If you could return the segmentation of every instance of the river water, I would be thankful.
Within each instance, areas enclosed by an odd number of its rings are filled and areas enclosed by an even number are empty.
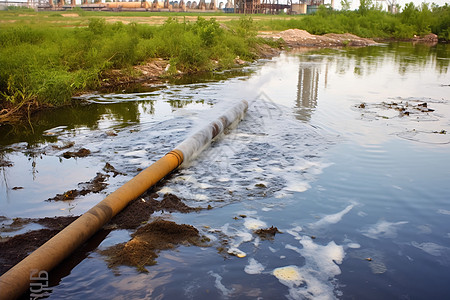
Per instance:
[[[216,117],[238,100],[245,99],[250,103],[248,113],[239,125],[218,138],[193,161],[187,163],[159,187],[158,194],[173,193],[193,207],[213,208],[187,214],[160,212],[152,216],[192,225],[211,240],[210,247],[182,246],[161,252],[155,265],[142,272],[127,266],[109,269],[104,256],[98,251],[129,240],[132,231],[114,229],[105,236],[96,236],[95,245],[82,257],[50,274],[52,289],[50,299],[402,299],[444,299],[450,295],[450,119],[450,47],[395,43],[363,48],[284,53],[270,60],[263,60],[242,69],[144,88],[131,88],[118,93],[99,93],[82,97],[86,105],[42,113],[33,119],[33,127],[0,127],[1,161],[9,163],[1,167],[0,208],[1,221],[7,227],[16,216],[36,218],[82,214],[114,190]],[[108,162],[122,174],[109,177],[105,191],[81,196],[72,201],[58,202],[45,200],[93,179]],[[91,155],[81,158],[63,159],[64,145],[72,145],[71,150],[90,149]],[[269,239],[261,239],[253,230],[276,226],[282,232]],[[34,223],[14,232],[0,233],[4,237],[42,227]]]

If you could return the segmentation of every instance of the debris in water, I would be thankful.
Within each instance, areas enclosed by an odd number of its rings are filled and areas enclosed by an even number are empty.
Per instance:
[[[277,227],[272,226],[269,228],[263,229],[259,229],[255,231],[255,234],[259,235],[261,239],[273,239],[273,238],[276,234],[277,233],[281,233],[278,229]]]
[[[110,226],[114,228],[129,229],[137,228],[142,224],[147,222],[152,214],[156,211],[162,211],[187,213],[189,212],[201,210],[201,208],[196,208],[190,207],[183,203],[181,199],[175,195],[168,193],[165,194],[162,201],[154,200],[160,196],[155,192],[144,198],[137,199],[129,203],[121,212],[111,219],[107,226]]]
[[[12,167],[13,165],[13,163],[9,161],[5,160],[4,160],[0,158],[0,167]]]
[[[13,236],[13,237],[0,238],[0,261],[2,262],[0,265],[0,276],[9,269],[18,263],[28,255],[39,247],[55,235],[65,227],[74,221],[78,217],[74,216],[67,216],[61,217],[36,219],[16,218],[13,221],[8,227],[2,227],[1,232],[10,232],[21,229],[25,225],[32,223],[37,223],[48,228],[30,231],[23,234]]]
[[[75,152],[68,151],[64,153],[63,154],[62,156],[67,159],[74,157],[85,157],[91,154],[91,151],[85,148],[82,148]]]
[[[111,164],[107,162],[103,168],[103,172],[104,171],[108,173],[110,172],[113,173],[113,177],[116,177],[118,175],[125,175],[127,174],[117,171],[117,169],[111,165]]]
[[[433,133],[441,134],[445,134],[448,132],[445,130],[440,130],[442,131],[437,132],[439,131],[433,131]]]
[[[67,191],[61,194],[57,194],[55,197],[47,199],[47,201],[66,201],[73,200],[77,197],[86,195],[90,193],[98,193],[105,189],[108,184],[104,182],[110,176],[101,173],[97,173],[96,177],[95,177],[90,181],[78,184],[83,188],[79,189],[75,189]]]
[[[60,146],[56,145],[52,145],[53,148],[58,150],[62,150],[70,148],[74,146],[75,144],[75,142],[71,142],[73,141],[64,143],[64,145]]]
[[[111,130],[109,131],[107,131],[105,132],[107,136],[117,136],[117,133]]]
[[[140,228],[132,235],[132,239],[126,243],[115,245],[105,250],[98,251],[103,255],[107,256],[106,260],[110,268],[115,268],[121,265],[135,266],[140,272],[147,272],[145,266],[155,265],[159,251],[163,250],[172,249],[181,244],[188,245],[201,245],[199,232],[196,228],[190,225],[182,224],[180,225],[173,222],[160,219],[158,219]]]

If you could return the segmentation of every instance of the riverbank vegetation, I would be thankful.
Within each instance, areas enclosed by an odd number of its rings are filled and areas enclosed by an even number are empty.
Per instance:
[[[133,13],[85,12],[80,9],[67,12],[35,12],[31,10],[21,10],[0,12],[0,123],[44,107],[69,104],[74,94],[97,89],[107,79],[106,74],[113,69],[119,69],[133,77],[136,71],[133,66],[146,63],[152,59],[161,58],[169,62],[167,74],[187,73],[229,68],[235,64],[237,58],[249,61],[258,58],[258,49],[265,43],[279,48],[280,43],[267,41],[257,37],[257,30],[281,30],[293,28],[304,29],[314,34],[335,33],[351,33],[364,37],[395,38],[402,39],[433,32],[443,39],[450,40],[450,6],[437,7],[424,4],[418,7],[408,3],[400,13],[395,15],[382,11],[371,4],[369,0],[365,0],[357,11],[335,11],[322,7],[315,15],[301,16],[243,16],[220,14],[206,16],[178,15]]]
[[[310,33],[320,35],[328,33],[351,33],[361,37],[372,38],[383,38],[410,39],[416,36],[423,36],[430,33],[434,33],[442,40],[450,40],[450,5],[439,6],[431,5],[424,3],[419,6],[415,6],[412,2],[408,4],[397,14],[393,14],[382,10],[375,5],[371,4],[371,0],[364,0],[364,5],[360,5],[359,9],[354,11],[345,10],[337,11],[321,6],[316,14],[297,18],[273,19],[262,20],[257,22],[259,30],[284,30],[292,28],[304,29]]]
[[[254,47],[266,41],[256,38],[256,31],[250,18],[242,18],[233,28],[226,28],[213,19],[207,20],[200,17],[194,22],[179,22],[170,17],[162,26],[150,26],[143,24],[131,23],[126,25],[120,22],[109,24],[103,18],[94,18],[90,20],[87,27],[71,28],[25,24],[14,24],[14,26],[4,26],[0,32],[0,119],[5,120],[19,111],[32,111],[37,107],[62,105],[68,103],[74,94],[99,87],[102,81],[104,72],[112,69],[133,70],[132,66],[145,62],[153,58],[161,58],[169,61],[168,74],[197,72],[229,68],[233,65],[236,58],[250,61],[257,58]]]

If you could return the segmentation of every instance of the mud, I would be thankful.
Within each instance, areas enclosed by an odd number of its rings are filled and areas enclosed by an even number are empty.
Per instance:
[[[152,215],[155,211],[178,212],[186,213],[199,210],[202,208],[193,208],[184,204],[181,199],[174,195],[168,193],[164,195],[162,201],[154,200],[159,197],[157,193],[154,193],[135,200],[129,203],[126,208],[117,215],[111,219],[107,226],[108,227],[124,229],[133,229],[138,227],[149,220],[151,213]]]
[[[154,59],[149,59],[146,63],[139,65],[133,66],[133,72],[122,70],[117,69],[106,71],[103,75],[102,88],[110,88],[129,84],[134,83],[160,83],[162,77],[166,75],[169,64],[168,60],[166,60],[159,58]]]
[[[17,218],[9,225],[3,225],[0,231],[3,232],[12,232],[18,230],[31,223],[37,223],[47,228],[44,229],[31,231],[11,237],[0,238],[0,275],[4,273],[59,232],[61,230],[74,221],[78,217],[71,216],[66,217],[45,218],[39,219],[27,219]],[[3,217],[1,220],[3,221],[8,219]]]
[[[37,231],[32,231],[10,238],[0,240],[0,274],[4,273],[31,253],[48,240],[59,232],[58,230],[46,229],[42,229]]]
[[[78,158],[89,156],[91,154],[90,150],[83,148],[82,148],[75,152],[68,151],[64,153],[63,154],[62,156],[67,159],[75,157]]]
[[[5,167],[11,167],[13,166],[12,162],[5,160],[0,158],[0,168]]]
[[[433,45],[437,44],[439,40],[437,35],[432,33],[422,37],[418,36],[415,36],[412,40],[413,43],[423,43]]]
[[[138,229],[132,236],[133,237],[129,242],[113,246],[105,250],[98,251],[104,255],[109,267],[115,269],[120,265],[135,266],[139,271],[146,272],[145,266],[155,265],[158,253],[162,250],[172,249],[179,245],[201,245],[201,238],[198,230],[194,226],[183,224],[180,225],[170,221],[158,219]]]
[[[172,222],[159,219],[138,229],[130,242],[114,246],[106,251],[104,255],[111,256],[108,260],[110,266],[124,264],[139,267],[154,264],[158,251],[172,248],[179,244],[187,244],[198,245],[206,240],[199,238],[198,230],[189,225],[178,225]],[[11,237],[0,237],[0,275],[19,262],[75,220],[79,216],[47,217],[38,219],[16,218],[8,224],[9,219],[0,215],[1,228],[0,232],[7,233],[19,230],[32,223],[39,224],[47,228],[31,231]],[[152,213],[156,211],[181,212],[185,213],[199,210],[201,208],[192,208],[184,204],[181,199],[172,194],[164,194],[162,201],[154,200],[160,196],[154,193],[133,201],[104,227],[108,232],[112,229],[135,229],[148,222]],[[119,258],[124,255],[123,259]]]
[[[255,231],[255,235],[256,234],[263,240],[273,239],[274,237],[277,233],[281,233],[278,229],[277,227],[272,226],[269,228],[263,229],[259,229]]]
[[[52,145],[52,148],[58,150],[62,150],[70,148],[74,146],[76,144],[73,142],[68,142],[63,145],[61,146],[56,145]]]
[[[74,199],[80,196],[84,196],[90,193],[98,193],[104,190],[108,186],[105,182],[109,176],[101,173],[97,173],[96,177],[91,180],[87,182],[79,183],[80,189],[75,189],[67,191],[61,194],[57,194],[55,197],[47,199],[47,201],[69,201]]]
[[[103,172],[104,171],[108,173],[113,173],[113,177],[116,177],[118,175],[127,175],[124,173],[120,172],[113,166],[107,162],[103,168]]]
[[[285,42],[287,46],[294,48],[303,47],[332,47],[355,46],[366,46],[378,44],[376,42],[370,39],[362,38],[352,34],[347,33],[345,34],[335,34],[315,35],[311,34],[306,31],[297,29],[289,29],[281,32],[262,32],[258,35],[264,38],[268,38],[273,40],[277,40],[281,39]]]

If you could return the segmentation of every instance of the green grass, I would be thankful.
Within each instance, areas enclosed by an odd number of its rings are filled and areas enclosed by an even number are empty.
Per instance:
[[[74,94],[98,87],[105,71],[112,69],[128,69],[151,58],[162,58],[170,61],[172,72],[181,71],[186,73],[212,70],[216,68],[230,68],[236,56],[249,60],[257,58],[252,51],[252,45],[265,42],[254,38],[256,32],[253,28],[251,19],[245,18],[230,30],[223,29],[218,22],[213,19],[207,20],[199,17],[196,22],[179,22],[171,17],[161,26],[154,26],[132,23],[125,25],[119,22],[110,25],[102,18],[90,18],[86,27],[57,27],[50,24],[18,23],[2,25],[0,32],[0,109],[18,107],[27,107],[27,103],[36,103],[40,106],[56,106],[68,103]]]
[[[260,30],[284,30],[294,28],[303,29],[313,34],[338,33],[352,33],[362,37],[375,38],[386,38],[409,39],[416,35],[421,36],[431,33],[436,33],[440,39],[450,40],[450,5],[446,4],[441,7],[425,4],[416,7],[413,3],[408,3],[400,14],[391,14],[377,9],[373,7],[369,9],[365,9],[363,14],[361,11],[334,11],[321,6],[316,14],[299,17],[298,16],[282,19],[277,18],[273,19],[265,19],[256,21],[256,24]]]

